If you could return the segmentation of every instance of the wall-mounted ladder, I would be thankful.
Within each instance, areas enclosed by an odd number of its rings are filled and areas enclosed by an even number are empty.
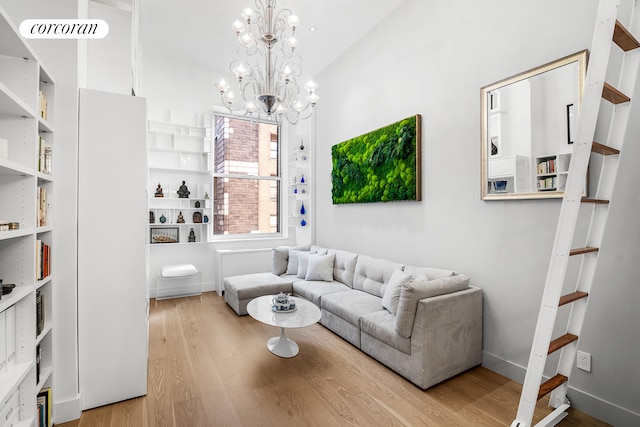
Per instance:
[[[587,71],[575,142],[540,309],[524,383],[516,417],[510,427],[530,427],[533,419],[536,402],[551,392],[549,405],[556,409],[535,426],[553,426],[565,418],[570,404],[566,396],[570,372],[576,359],[577,347],[598,258],[598,253],[604,232],[622,149],[625,139],[632,101],[626,94],[634,94],[640,60],[640,44],[627,28],[637,29],[636,5],[634,0],[629,22],[626,28],[618,19],[620,0],[600,0]],[[582,198],[591,152],[604,156],[597,189],[593,198]],[[591,218],[584,248],[572,248],[580,208],[591,210]],[[575,290],[568,294],[562,295],[569,257],[582,257]],[[611,57],[619,47],[624,53],[618,81],[613,85],[605,82],[608,65],[613,62]],[[566,305],[571,309],[565,335],[552,339],[553,331],[558,308]],[[561,352],[555,376],[542,383],[547,356],[557,351]],[[594,142],[597,119],[608,114],[605,120],[609,127],[607,141]],[[601,103],[613,103],[613,107],[601,108]]]

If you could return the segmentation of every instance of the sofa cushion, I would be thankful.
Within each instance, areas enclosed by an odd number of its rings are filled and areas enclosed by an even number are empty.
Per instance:
[[[416,279],[408,282],[402,286],[396,318],[396,324],[395,329],[397,333],[406,338],[410,338],[413,327],[413,324],[418,303],[421,299],[454,292],[465,289],[469,286],[469,277],[465,275],[460,274],[448,276],[433,280],[429,280],[426,273]]]
[[[360,320],[361,327],[361,331],[407,354],[411,354],[411,339],[400,336],[395,330],[396,317],[387,310],[382,310],[363,315]]]
[[[297,252],[298,266],[296,274],[295,274],[297,278],[304,279],[307,273],[308,268],[308,264],[310,255],[315,254],[315,251],[310,251],[308,252],[302,251]]]
[[[382,259],[379,259],[364,255],[359,255],[358,258],[355,271],[353,288],[364,291],[381,298],[384,294],[384,286],[389,280],[396,269],[403,269],[403,264]]]
[[[290,248],[289,252],[288,263],[286,273],[288,275],[296,275],[298,270],[298,264],[299,260],[298,255],[301,252],[309,252],[307,251],[303,251],[296,249]]]
[[[291,293],[293,279],[274,275],[271,273],[254,273],[245,275],[231,276],[224,279],[225,293],[229,293],[234,296],[239,300],[250,299],[263,295],[276,294],[280,292]]]
[[[312,302],[320,307],[321,298],[329,294],[348,290],[352,289],[340,282],[334,281],[330,282],[318,281],[307,281],[295,280],[292,286],[294,294],[302,297]]]
[[[325,281],[329,282],[333,281],[333,275],[335,254],[319,255],[318,254],[309,256],[308,268],[306,272],[305,280]]]
[[[341,250],[329,249],[327,253],[330,254],[335,254],[334,269],[333,275],[335,280],[343,283],[351,288],[353,287],[354,274],[358,255],[351,252]]]
[[[289,252],[289,247],[278,247],[272,249],[272,273],[275,275],[280,275],[285,273],[287,269],[288,264]]]
[[[419,267],[411,265],[407,265],[404,270],[404,272],[411,275],[414,279],[424,274],[426,274],[429,279],[432,280],[457,274],[451,270],[435,268],[427,267]]]
[[[326,255],[328,253],[328,249],[327,248],[315,245],[310,245],[310,249],[309,250],[317,253],[322,255]]]
[[[358,327],[360,326],[360,319],[362,315],[382,310],[381,305],[381,298],[364,292],[353,290],[325,295],[321,298],[321,308],[332,313],[350,323]]]
[[[400,296],[401,289],[403,284],[408,283],[411,279],[411,275],[404,273],[401,269],[396,269],[384,287],[384,294],[382,298],[381,306],[394,315],[396,315]]]

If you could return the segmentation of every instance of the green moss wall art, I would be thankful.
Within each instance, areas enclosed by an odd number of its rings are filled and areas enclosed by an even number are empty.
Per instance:
[[[415,115],[379,129],[332,146],[332,199],[334,204],[383,202],[406,200],[421,201],[421,172],[420,168],[421,150],[421,115]]]

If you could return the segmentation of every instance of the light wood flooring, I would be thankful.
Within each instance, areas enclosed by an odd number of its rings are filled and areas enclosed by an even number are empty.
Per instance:
[[[509,426],[515,417],[521,385],[482,367],[473,369],[425,391],[420,389],[318,324],[305,328],[286,331],[299,345],[301,354],[291,359],[283,359],[273,355],[266,348],[267,339],[278,334],[277,328],[260,323],[249,316],[238,317],[216,293],[205,293],[202,298],[196,297],[158,301],[157,307],[151,301],[148,379],[148,392],[146,396],[82,412],[80,420],[59,425],[64,427],[249,426],[474,426]],[[559,425],[564,426],[599,427],[608,425],[571,409],[570,415]],[[550,411],[540,403],[535,422]]]

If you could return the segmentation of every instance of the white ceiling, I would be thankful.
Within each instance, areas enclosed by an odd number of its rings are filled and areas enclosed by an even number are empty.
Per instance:
[[[239,45],[230,24],[237,19],[241,19],[240,11],[247,6],[255,9],[253,0],[141,0],[141,35],[144,55],[166,59],[220,72],[228,70],[228,65],[235,56]],[[298,50],[303,59],[303,67],[306,75],[316,75],[391,12],[405,0],[277,0],[277,9],[288,8],[301,18],[301,24],[295,35],[300,44]],[[315,32],[309,31],[312,26],[316,28]]]

